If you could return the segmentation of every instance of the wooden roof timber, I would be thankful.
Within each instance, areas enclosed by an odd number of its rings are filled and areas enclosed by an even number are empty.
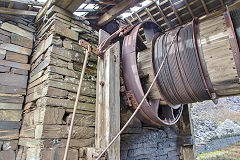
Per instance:
[[[141,2],[141,0],[124,0],[120,2],[105,13],[98,19],[98,21],[97,25],[102,26],[106,24],[111,21],[122,13],[126,10],[128,9],[137,3]]]
[[[226,1],[220,0],[216,0],[204,1],[206,6],[206,7],[203,5],[202,0],[200,2],[201,5],[195,5],[199,3],[199,2],[199,0],[186,1],[187,0],[180,0],[171,4],[170,1],[173,2],[170,0],[163,0],[157,5],[153,3],[147,6],[146,7],[148,11],[147,13],[145,8],[141,9],[132,15],[131,17],[125,18],[129,24],[136,24],[142,21],[144,21],[148,19],[153,19],[162,27],[166,29],[164,30],[169,30],[170,28],[166,21],[165,21],[163,17],[166,17],[166,20],[169,20],[169,24],[173,25],[172,28],[174,28],[180,24],[176,14],[175,13],[178,13],[179,17],[180,17],[184,24],[192,20],[193,17],[202,17],[203,15],[210,15],[212,11],[217,10],[217,11],[223,7],[224,7],[224,2],[227,3],[227,0]],[[208,9],[207,7],[212,6],[212,2],[217,4],[215,6]],[[162,12],[159,11],[161,10],[156,10],[156,8],[163,8]],[[173,11],[169,12],[169,10],[171,7]],[[174,11],[172,6],[175,6],[175,12]],[[206,8],[208,12],[208,14],[207,13],[205,9],[204,8]],[[173,18],[173,14],[175,14],[175,18]],[[205,10],[203,11],[202,12],[202,7]],[[188,5],[186,5],[187,3],[188,1]],[[151,14],[151,16],[148,15]],[[180,6],[178,5],[181,4]],[[178,22],[179,24],[176,23]]]
[[[16,3],[20,3],[30,5],[43,6],[44,4],[45,3],[33,0],[0,0],[0,2],[5,2]]]

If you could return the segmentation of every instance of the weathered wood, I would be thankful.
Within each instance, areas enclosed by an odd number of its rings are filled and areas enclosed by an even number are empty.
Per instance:
[[[30,70],[30,65],[29,64],[25,64],[14,62],[4,60],[0,60],[0,64],[4,66],[12,67],[20,69]]]
[[[68,132],[68,126],[66,125],[37,125],[36,127],[35,138],[39,139],[44,138],[67,138]],[[94,128],[92,127],[83,127],[75,126],[73,127],[73,131],[72,138],[74,139],[89,138],[94,137]]]
[[[24,47],[31,49],[32,49],[33,45],[33,41],[30,39],[20,35],[13,33],[11,35],[11,43]]]
[[[6,58],[6,60],[11,61],[22,63],[28,63],[28,56],[27,55],[23,55],[15,52],[9,51],[7,51]]]
[[[151,54],[151,44],[147,44],[147,49],[138,53],[138,60],[137,58],[139,70],[139,75],[148,75],[147,79],[146,77],[145,79],[145,83],[143,83],[143,86],[144,90],[147,90],[150,86],[154,78],[154,73],[152,69]],[[150,92],[148,96],[149,98],[154,99],[162,99],[158,90],[156,83],[154,83],[153,87]]]
[[[3,85],[10,86],[14,86],[20,88],[25,88],[27,87],[27,83],[28,77],[23,75],[12,74],[8,73],[0,73],[0,84]]]
[[[22,116],[22,111],[20,110],[0,110],[0,116],[1,114],[0,119],[0,121],[17,121],[17,122],[21,120]]]
[[[22,88],[18,88],[13,86],[10,86],[0,85],[0,93],[11,94],[15,94],[26,95],[26,89]]]
[[[201,22],[199,27],[200,29],[200,36],[204,57],[209,75],[214,88],[218,96],[227,96],[232,95],[239,94],[240,86],[238,78],[232,50],[230,47],[229,38],[229,34],[226,25],[224,17],[222,15],[211,19]]]
[[[1,103],[0,101],[0,109],[3,110],[3,109],[8,110],[21,110],[22,108],[22,104],[7,103]]]
[[[139,0],[124,0],[120,2],[115,6],[102,15],[98,20],[98,25],[101,26],[102,26],[113,20],[115,18],[127,9],[134,5],[135,4],[141,1]]]
[[[0,122],[0,130],[9,130],[16,129],[20,129],[21,125],[21,121],[17,122],[11,121],[2,121],[4,122]]]
[[[0,25],[0,28],[9,32],[15,33],[24,37],[26,37],[32,40],[33,40],[33,34],[29,32],[24,30],[24,29],[19,28],[19,27],[14,25],[7,22],[4,23]]]
[[[119,132],[120,128],[120,45],[118,41],[106,51],[104,55],[104,59],[98,58],[98,64],[97,87],[96,111],[96,130],[95,143],[96,147],[104,149],[110,142],[115,135]],[[112,146],[108,150],[108,159],[120,159],[120,138],[118,138]],[[100,39],[100,44],[106,37],[110,35],[102,30],[101,29],[99,35]],[[99,85],[102,82],[104,82],[104,86]]]

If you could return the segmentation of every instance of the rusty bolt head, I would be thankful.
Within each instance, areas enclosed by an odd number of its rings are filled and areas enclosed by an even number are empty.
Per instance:
[[[99,84],[102,86],[104,86],[105,83],[102,81],[101,80]]]

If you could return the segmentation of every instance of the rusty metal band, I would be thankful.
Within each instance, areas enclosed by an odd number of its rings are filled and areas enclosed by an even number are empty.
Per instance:
[[[137,35],[141,27],[143,28],[147,41],[150,42],[155,33],[159,32],[163,32],[162,31],[156,23],[150,21],[146,21],[138,25],[131,31],[129,35],[125,36],[123,43],[122,54],[122,59],[123,75],[126,87],[127,90],[132,92],[128,92],[128,97],[132,98],[133,99],[138,103],[141,101],[144,96],[144,92],[142,86],[139,76],[138,72],[136,59],[137,53],[137,48],[140,48],[138,43],[137,42]],[[161,119],[158,117],[158,113],[159,105],[160,100],[152,101],[149,103],[146,99],[136,116],[144,123],[148,125],[154,126],[171,125],[175,124],[178,120],[180,117],[182,110],[183,109],[179,109],[178,112],[179,112],[176,117],[175,116],[173,120],[167,120]],[[137,105],[137,104],[133,102],[133,106],[135,110]]]
[[[238,76],[239,79],[240,77],[240,57],[239,48],[236,35],[235,32],[233,22],[236,24],[238,21],[239,17],[235,18],[235,12],[232,12],[232,17],[231,16],[229,11],[227,7],[227,11],[225,13],[224,11],[224,16],[227,28],[229,35],[229,40],[233,54],[235,64]],[[233,17],[233,20],[232,18]]]
[[[207,68],[204,58],[203,52],[201,44],[200,36],[199,23],[198,19],[194,19],[192,23],[193,27],[193,34],[194,38],[193,38],[195,42],[195,45],[197,52],[198,59],[201,66],[201,71],[204,77],[204,82],[208,93],[215,104],[217,103],[217,97],[216,92],[213,87],[209,74]]]
[[[157,85],[161,95],[167,103],[171,106],[177,106],[180,104],[184,104],[193,103],[198,101],[202,101],[210,99],[210,94],[208,94],[204,76],[202,71],[201,66],[196,48],[195,42],[193,34],[193,28],[192,23],[188,25],[162,35],[157,38],[154,38],[152,57],[153,68],[155,75],[169,46],[169,42],[173,39],[173,35],[177,34],[177,41],[174,42],[174,47],[170,49],[169,55],[158,77]]]

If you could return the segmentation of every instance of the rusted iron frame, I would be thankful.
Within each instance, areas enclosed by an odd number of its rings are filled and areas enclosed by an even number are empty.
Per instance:
[[[194,41],[197,52],[198,59],[201,66],[201,71],[204,77],[204,81],[207,91],[211,98],[214,103],[217,104],[217,98],[216,91],[214,89],[209,75],[206,64],[204,59],[203,52],[201,44],[199,32],[200,32],[199,27],[199,22],[197,18],[196,17],[193,21],[192,26],[193,24],[193,31]]]
[[[239,82],[240,80],[240,52],[235,32],[232,20],[228,7],[227,8],[226,12],[224,12],[224,16],[227,28],[228,28],[229,38],[229,40],[233,54],[234,60],[236,67],[238,78]]]

